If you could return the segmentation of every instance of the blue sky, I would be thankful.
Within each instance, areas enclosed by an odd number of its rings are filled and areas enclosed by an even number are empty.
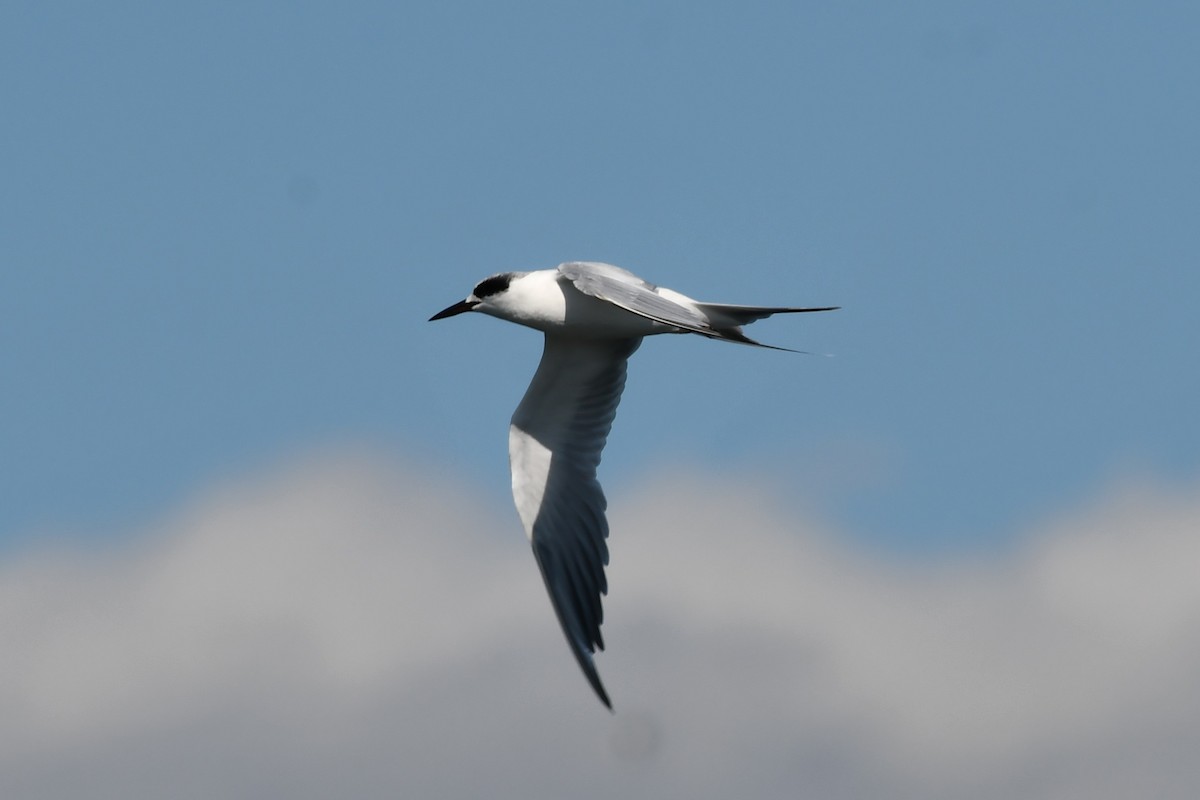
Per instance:
[[[462,476],[497,501],[506,495],[505,424],[536,363],[538,336],[485,318],[425,323],[489,272],[604,259],[702,299],[751,303],[840,304],[837,314],[758,323],[756,338],[835,357],[801,357],[662,336],[639,351],[601,474],[614,498],[658,472],[684,468],[762,479],[859,539],[903,554],[1004,547],[1021,527],[1133,474],[1181,483],[1200,471],[1200,373],[1192,367],[1200,337],[1198,249],[1200,14],[1191,4],[460,3],[6,4],[0,15],[0,355],[6,376],[1,419],[0,537],[22,550],[49,536],[119,537],[212,484],[325,447],[365,446]]]

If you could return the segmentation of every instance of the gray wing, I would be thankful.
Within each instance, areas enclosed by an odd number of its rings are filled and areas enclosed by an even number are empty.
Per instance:
[[[579,292],[605,301],[638,315],[673,327],[707,336],[721,338],[710,326],[706,317],[697,311],[668,299],[657,293],[657,287],[620,268],[611,265],[591,262],[570,262],[559,265],[558,271],[571,282]]]
[[[688,301],[688,306],[659,294],[659,288],[620,268],[606,264],[591,262],[569,262],[559,265],[558,270],[579,292],[605,301],[635,314],[682,331],[690,332],[714,339],[782,351],[803,352],[761,343],[746,336],[740,326],[779,313],[835,310],[830,308],[759,307],[697,302],[669,290],[665,290]]]
[[[637,348],[641,339],[592,341],[546,336],[544,353],[536,373],[510,424],[509,445],[514,499],[558,619],[576,659],[596,693],[609,709],[612,705],[599,679],[592,657],[597,648],[603,650],[601,597],[607,590],[604,568],[608,562],[606,500],[595,474],[624,387],[627,359]]]

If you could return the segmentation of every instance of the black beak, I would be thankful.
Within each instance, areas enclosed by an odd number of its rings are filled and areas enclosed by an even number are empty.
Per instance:
[[[479,301],[467,300],[463,300],[454,304],[432,316],[428,321],[433,321],[449,317],[473,310]]]

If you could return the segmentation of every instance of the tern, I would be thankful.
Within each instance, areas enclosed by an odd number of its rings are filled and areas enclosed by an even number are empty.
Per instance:
[[[509,432],[509,453],[514,501],[560,625],[578,663],[599,699],[611,710],[611,701],[601,682],[593,659],[596,649],[603,650],[601,596],[608,592],[604,569],[608,565],[606,500],[595,474],[625,385],[627,361],[645,336],[667,333],[693,333],[713,339],[785,351],[747,338],[740,327],[775,314],[829,311],[838,307],[762,307],[699,302],[678,292],[651,284],[623,268],[596,262],[568,262],[548,270],[497,273],[479,282],[468,297],[431,316],[430,322],[467,312],[479,312],[544,332],[544,351],[534,377],[512,417]]]

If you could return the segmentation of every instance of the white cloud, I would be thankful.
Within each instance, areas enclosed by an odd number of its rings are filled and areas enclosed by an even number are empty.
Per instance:
[[[697,476],[676,476],[633,496],[615,497],[606,652],[598,662],[618,711],[611,716],[595,701],[562,642],[513,511],[483,506],[451,481],[361,457],[329,458],[213,492],[115,552],[55,551],[12,560],[0,570],[0,791],[5,798],[308,797],[746,796],[787,792],[792,796],[922,798],[1193,797],[1200,793],[1200,697],[1195,678],[1200,672],[1200,491],[1129,490],[1031,532],[1019,553],[964,562],[898,565],[849,548],[758,489]]]

